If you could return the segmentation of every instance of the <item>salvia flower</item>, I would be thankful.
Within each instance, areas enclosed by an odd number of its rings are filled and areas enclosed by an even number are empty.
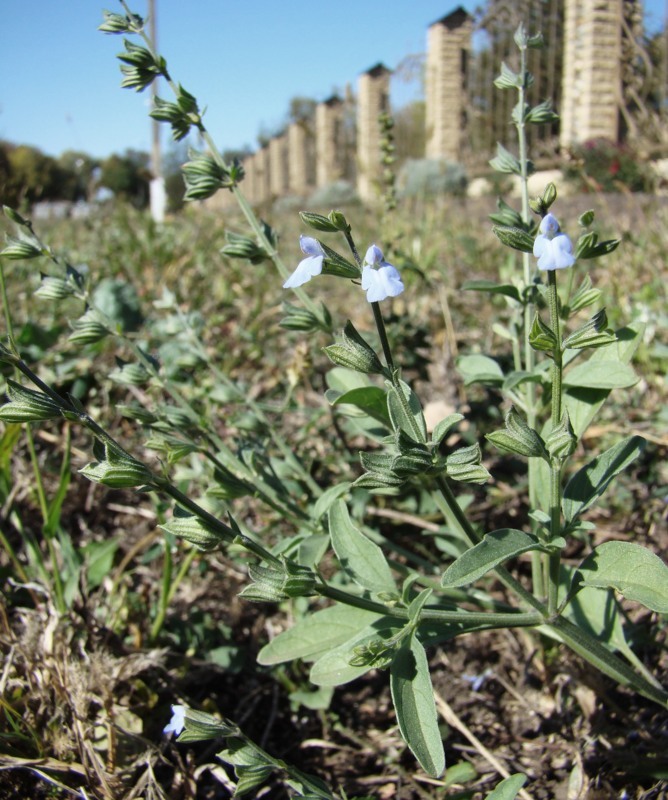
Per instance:
[[[538,268],[542,270],[553,270],[567,268],[573,265],[575,261],[571,240],[567,235],[561,232],[558,221],[552,214],[548,213],[542,219],[540,225],[540,232],[534,241],[533,253],[538,259]]]
[[[404,286],[399,272],[394,266],[385,261],[382,251],[373,243],[368,249],[364,259],[362,273],[362,288],[366,291],[368,302],[379,302],[389,297],[395,297],[403,292]]]
[[[169,723],[164,727],[163,732],[164,734],[175,733],[178,737],[185,727],[185,721],[186,707],[182,705],[171,705],[172,713],[172,717]]]
[[[321,274],[325,255],[322,247],[318,241],[314,238],[300,235],[300,247],[302,251],[307,257],[301,261],[293,272],[283,284],[283,288],[296,288],[307,282],[314,276]]]

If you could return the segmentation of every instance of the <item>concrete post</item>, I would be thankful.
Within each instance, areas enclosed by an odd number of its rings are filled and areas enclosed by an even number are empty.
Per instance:
[[[343,117],[343,104],[340,98],[333,96],[317,105],[315,114],[316,124],[316,186],[321,187],[341,178],[343,173],[341,146],[341,129]]]
[[[389,80],[391,71],[379,63],[361,75],[358,84],[357,125],[357,190],[361,200],[370,201],[377,197],[382,171],[380,144],[379,115],[384,112],[389,112]]]

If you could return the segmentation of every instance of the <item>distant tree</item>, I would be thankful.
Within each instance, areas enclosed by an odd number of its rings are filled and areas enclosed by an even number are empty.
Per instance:
[[[98,160],[81,151],[67,150],[58,157],[57,164],[61,174],[60,196],[71,201],[85,200],[89,198],[92,193],[95,172],[100,165]]]
[[[317,103],[314,99],[300,96],[295,96],[290,99],[289,104],[289,108],[287,117],[288,123],[299,122],[306,122],[314,119]]]
[[[408,158],[419,159],[424,157],[425,149],[425,100],[417,100],[407,104],[393,112],[394,124],[394,139],[397,160],[401,162]]]
[[[55,160],[38,149],[27,145],[13,145],[6,142],[3,146],[6,160],[8,164],[8,174],[5,179],[3,194],[4,202],[12,206],[19,206],[25,203],[32,203],[38,201],[58,198],[62,175]]]
[[[116,197],[126,199],[138,207],[143,208],[148,204],[150,175],[149,166],[149,155],[144,152],[128,149],[122,155],[114,154],[110,156],[101,163],[101,172],[99,180],[99,185],[110,189]]]

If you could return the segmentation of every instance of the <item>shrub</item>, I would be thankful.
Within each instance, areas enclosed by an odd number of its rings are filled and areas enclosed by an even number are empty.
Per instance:
[[[648,165],[644,164],[628,146],[618,144],[602,138],[596,138],[584,142],[571,150],[572,162],[566,166],[565,175],[568,180],[576,184],[580,191],[598,191],[609,192],[630,191],[634,192],[653,191],[653,177]]]
[[[468,180],[463,166],[459,164],[442,159],[409,159],[403,164],[398,177],[398,187],[399,195],[405,197],[432,196],[442,194],[449,194],[460,196],[465,193]]]

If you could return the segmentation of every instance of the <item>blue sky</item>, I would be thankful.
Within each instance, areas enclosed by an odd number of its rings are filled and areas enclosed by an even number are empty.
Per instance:
[[[321,100],[350,82],[354,89],[359,74],[380,61],[394,69],[407,55],[425,52],[427,26],[460,4],[472,11],[476,0],[449,3],[442,0],[334,0],[316,3],[311,0],[158,0],[158,40],[173,77],[208,107],[205,123],[221,149],[255,145],[260,127],[274,128],[284,120],[290,98],[299,94]],[[129,148],[150,150],[150,129],[147,115],[149,94],[120,89],[120,74],[115,54],[122,50],[122,37],[98,33],[103,8],[121,11],[115,0],[9,0],[4,8],[0,45],[0,139],[31,144],[54,156],[69,148],[100,157]],[[665,13],[665,0],[646,0],[648,23],[658,26]],[[145,16],[146,0],[137,0],[130,7]],[[171,100],[165,86],[160,94]]]

